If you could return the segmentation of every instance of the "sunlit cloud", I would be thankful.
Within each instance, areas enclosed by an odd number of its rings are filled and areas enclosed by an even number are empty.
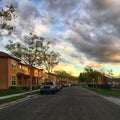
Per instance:
[[[38,24],[35,26],[34,33],[37,35],[41,35],[43,33],[48,33],[50,31],[48,27],[44,25],[40,24]]]

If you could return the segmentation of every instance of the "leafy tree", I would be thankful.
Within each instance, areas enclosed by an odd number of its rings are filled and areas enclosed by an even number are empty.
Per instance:
[[[46,54],[44,54],[43,59],[45,65],[48,71],[48,72],[52,72],[53,68],[57,65],[58,65],[59,61],[59,54],[54,52],[55,51],[52,51]]]
[[[11,31],[11,29],[12,31],[14,27],[11,25],[7,23],[10,22],[14,17],[15,19],[15,7],[13,5],[9,5],[9,7],[7,4],[5,8],[1,8],[0,11],[0,19],[1,17],[0,28],[2,30],[8,30],[10,35]],[[1,33],[3,32],[0,32],[0,35],[3,35]],[[1,2],[1,1],[0,0],[0,2]]]
[[[49,77],[49,73],[52,72],[53,68],[57,65],[58,65],[59,61],[59,56],[61,56],[57,53],[53,51],[49,51],[49,46],[50,42],[47,42],[47,43],[43,45],[42,53],[41,51],[39,56],[42,60],[42,64],[46,67],[46,69],[48,72],[48,79]]]
[[[79,77],[79,81],[82,82],[92,83],[93,79],[96,80],[97,80],[97,78],[100,73],[101,72],[97,72],[99,71],[92,69],[91,67],[87,67],[84,69],[84,73],[80,73]]]
[[[111,78],[113,78],[113,74],[114,76],[113,71],[112,69],[108,70],[107,71],[107,75]]]
[[[74,81],[78,80],[78,78],[74,76],[73,76],[65,71],[63,70],[57,70],[59,71],[55,71],[55,73],[57,76],[57,78],[64,79],[68,78],[70,80],[74,82]]]
[[[80,73],[79,78],[79,82],[83,82],[81,83],[85,82],[86,78],[85,74],[86,75],[85,73]]]
[[[37,35],[30,33],[31,34],[24,37],[24,41],[22,42],[15,42],[9,41],[9,44],[6,45],[6,49],[10,51],[12,53],[10,54],[18,58],[20,58],[27,66],[28,64],[30,75],[30,92],[32,95],[32,72],[33,66],[37,65],[37,64],[39,60],[39,64],[41,63],[42,65],[42,59],[37,57],[39,56],[37,55],[40,55],[42,51],[43,47],[43,38],[37,36]]]
[[[55,73],[58,79],[63,79],[67,78],[68,74],[68,73],[62,70],[58,70],[56,71],[55,72]]]

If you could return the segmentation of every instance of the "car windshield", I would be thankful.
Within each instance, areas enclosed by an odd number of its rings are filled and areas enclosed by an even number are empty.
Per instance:
[[[41,84],[43,85],[53,85],[53,82],[45,82],[43,83]]]

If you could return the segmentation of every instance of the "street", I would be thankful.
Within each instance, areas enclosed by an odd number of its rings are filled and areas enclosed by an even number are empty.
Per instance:
[[[107,100],[100,97],[79,86],[74,86],[70,87],[67,87],[62,89],[61,92],[60,92],[56,94],[51,94],[39,95],[37,96],[20,103],[16,104],[0,110],[0,120],[119,120],[120,118],[120,106],[108,101]]]

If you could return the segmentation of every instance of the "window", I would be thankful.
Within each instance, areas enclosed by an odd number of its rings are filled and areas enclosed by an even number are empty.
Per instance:
[[[11,75],[11,86],[16,86],[16,78],[17,80],[16,76],[17,75]]]
[[[19,64],[19,68],[21,72],[24,72],[24,66],[20,65]]]
[[[16,67],[16,62],[17,61],[13,60],[11,62],[11,68],[15,69]]]

